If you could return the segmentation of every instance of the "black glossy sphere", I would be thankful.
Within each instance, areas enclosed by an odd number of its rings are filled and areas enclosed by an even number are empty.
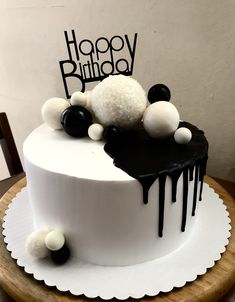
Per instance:
[[[63,264],[69,259],[70,255],[70,251],[67,245],[65,243],[62,248],[56,251],[51,251],[51,258],[54,263],[59,265]]]
[[[115,126],[108,126],[104,129],[103,136],[106,141],[115,140],[117,136],[119,133],[119,129]]]
[[[153,103],[159,101],[169,101],[171,97],[171,94],[169,89],[166,85],[162,84],[157,84],[153,86],[149,89],[148,95],[148,99],[150,103]]]
[[[92,124],[92,116],[90,112],[86,109],[84,107],[78,106],[71,106],[64,110],[61,116],[61,123],[66,133],[74,137],[82,137],[87,135],[89,126]]]

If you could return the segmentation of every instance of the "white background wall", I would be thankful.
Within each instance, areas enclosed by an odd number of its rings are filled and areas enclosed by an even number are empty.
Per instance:
[[[33,0],[0,0],[0,111],[7,112],[19,151],[22,158],[22,144],[27,135],[37,126],[41,123],[40,109],[45,100],[53,96],[65,97],[58,61],[68,58],[64,37],[64,30],[75,29],[79,39],[87,38],[94,41],[101,36],[111,37],[117,34],[122,36],[126,34],[132,36],[137,31],[138,37],[133,77],[143,84],[146,90],[155,83],[164,83],[169,86],[172,92],[172,101],[180,111],[182,119],[192,122],[204,130],[210,144],[208,174],[230,180],[235,181],[235,29],[235,1],[231,0],[124,0],[103,0],[99,1],[91,0]],[[7,173],[0,157],[0,178]]]

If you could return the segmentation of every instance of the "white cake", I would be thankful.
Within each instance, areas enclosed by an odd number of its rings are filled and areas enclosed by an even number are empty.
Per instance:
[[[187,220],[187,227],[185,232],[181,232],[182,201],[182,175],[178,183],[177,199],[176,203],[171,203],[171,179],[167,178],[165,190],[166,198],[164,224],[164,235],[161,239],[158,235],[158,185],[158,179],[152,186],[149,193],[149,201],[146,206],[142,200],[142,188],[139,182],[120,169],[114,166],[112,159],[103,150],[104,142],[95,142],[87,138],[77,140],[68,136],[62,131],[55,131],[43,125],[31,133],[24,143],[25,166],[29,193],[35,224],[35,229],[39,229],[44,227],[59,228],[65,233],[74,256],[97,264],[108,265],[127,265],[150,260],[167,254],[183,244],[192,231],[197,216],[192,216],[188,211]],[[188,207],[192,208],[193,182],[189,182],[189,194]]]
[[[185,243],[187,239],[193,231],[196,219],[197,204],[201,194],[203,177],[205,168],[208,145],[202,131],[189,124],[181,122],[180,126],[191,129],[193,136],[192,141],[186,146],[178,145],[171,136],[169,140],[161,140],[150,138],[144,129],[135,132],[123,131],[120,140],[124,134],[124,140],[120,141],[120,145],[104,140],[94,141],[87,137],[72,137],[62,130],[54,130],[44,124],[33,131],[26,140],[23,148],[28,191],[36,230],[46,229],[57,230],[64,234],[72,256],[82,260],[101,265],[129,265],[148,261],[168,254]],[[144,170],[148,165],[150,170],[144,175],[134,170],[139,166]],[[149,150],[138,152],[146,145],[151,145]],[[131,139],[133,134],[139,145],[134,149],[136,141]],[[124,151],[124,159],[117,157]],[[126,141],[125,133],[131,136]],[[137,156],[133,166],[132,159]]]

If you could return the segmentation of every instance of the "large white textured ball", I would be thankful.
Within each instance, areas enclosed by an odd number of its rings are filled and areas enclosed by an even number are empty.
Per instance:
[[[175,133],[174,136],[175,141],[179,144],[188,144],[191,140],[192,136],[192,133],[188,128],[184,127],[180,127],[182,128],[178,128]]]
[[[55,97],[46,101],[42,108],[41,112],[43,121],[50,127],[56,130],[61,129],[62,129],[62,126],[60,120],[61,115],[64,110],[70,106],[69,102],[62,98],[59,98]]]
[[[76,105],[84,107],[86,107],[87,101],[87,95],[85,93],[78,91],[76,92],[74,92],[71,97],[70,100],[71,105]]]
[[[91,125],[88,130],[88,134],[91,139],[97,141],[97,140],[101,140],[103,136],[104,127],[101,124],[95,123]]]
[[[58,230],[54,230],[50,232],[49,232],[45,238],[45,244],[48,249],[52,251],[56,251],[62,248],[65,242],[65,238],[63,234],[63,233]]]
[[[27,239],[26,244],[26,249],[31,256],[38,258],[44,258],[48,256],[49,252],[45,244],[45,239],[49,231],[45,229],[43,229],[41,230],[35,231],[30,234]]]
[[[173,104],[166,101],[160,101],[152,104],[147,108],[144,114],[143,121],[144,128],[151,137],[162,139],[170,136],[175,132],[178,127],[180,118],[179,115],[178,111],[174,105]]]
[[[130,128],[136,124],[141,120],[147,105],[147,100],[145,92],[141,85],[135,80],[129,77],[122,75],[116,75],[114,76],[110,76],[106,78],[100,83],[95,87],[91,93],[91,108],[95,115],[97,119],[102,125],[106,126],[111,125],[126,128]]]

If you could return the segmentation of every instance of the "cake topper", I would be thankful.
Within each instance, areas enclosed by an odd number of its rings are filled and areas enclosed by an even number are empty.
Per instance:
[[[120,35],[115,35],[109,38],[103,37],[105,36],[100,37],[94,41],[87,39],[79,40],[76,35],[75,30],[71,30],[71,34],[64,30],[65,40],[69,58],[65,60],[61,60],[59,63],[64,86],[66,97],[70,99],[69,83],[72,78],[77,84],[78,88],[80,84],[80,91],[85,92],[85,84],[91,82],[100,81],[110,75],[115,75],[119,74],[132,75],[134,64],[135,55],[137,40],[137,34],[136,32],[132,38],[126,34],[122,36]],[[119,54],[117,58],[117,53]]]

